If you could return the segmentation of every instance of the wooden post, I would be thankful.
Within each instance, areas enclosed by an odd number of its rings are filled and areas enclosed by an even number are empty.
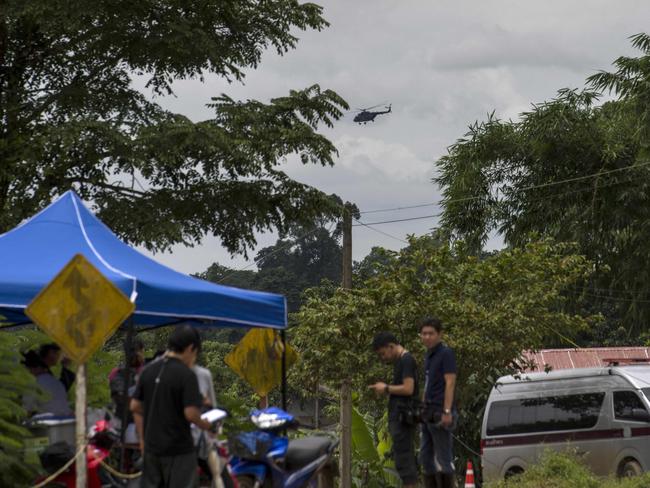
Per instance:
[[[86,402],[87,398],[86,379],[86,363],[78,365],[76,376],[76,394],[75,405],[76,427],[76,451],[78,452],[85,445],[86,437]],[[87,488],[87,463],[86,448],[81,453],[76,459],[76,488]]]
[[[131,380],[132,371],[131,366],[133,354],[133,345],[134,327],[133,316],[129,317],[127,333],[124,344],[125,364],[124,379],[124,383],[122,392],[123,398],[126,403],[123,407],[121,418],[120,441],[121,439],[120,462],[120,467],[123,472],[126,467],[126,451],[125,436],[128,425],[129,403],[129,397],[128,393]]]
[[[343,380],[341,385],[340,402],[340,424],[341,432],[340,455],[340,466],[341,488],[351,488],[352,480],[351,474],[352,468],[352,405],[351,382],[349,377]],[[352,289],[352,223],[351,204],[346,203],[343,215],[343,248],[342,271],[342,287],[348,289]]]
[[[286,338],[286,331],[282,329],[280,333],[281,337],[282,345],[281,370],[281,396],[282,410],[287,411],[288,406],[287,389],[287,372],[286,353],[287,349]]]
[[[268,408],[269,406],[269,399],[268,395],[264,395],[266,396],[261,397],[258,404],[258,408],[262,410]]]
[[[320,399],[319,401],[320,390],[318,382],[315,389],[314,406],[314,426],[317,431],[320,427]]]

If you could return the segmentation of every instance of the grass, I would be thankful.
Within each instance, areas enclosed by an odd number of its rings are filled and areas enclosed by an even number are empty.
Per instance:
[[[650,472],[640,477],[622,479],[597,477],[585,466],[577,455],[565,452],[561,453],[547,451],[542,457],[537,465],[531,467],[522,474],[500,482],[486,484],[485,488],[650,488]]]

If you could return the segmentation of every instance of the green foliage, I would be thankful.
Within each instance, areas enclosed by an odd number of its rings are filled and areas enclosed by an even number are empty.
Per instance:
[[[90,359],[87,364],[87,406],[91,407],[102,408],[107,407],[111,402],[108,376],[112,369],[120,364],[123,354],[113,351],[103,349],[96,352]],[[71,400],[75,397],[74,386],[70,391]]]
[[[650,238],[650,206],[646,203],[650,183],[650,98],[647,88],[650,77],[650,37],[642,34],[633,37],[633,45],[642,51],[637,58],[621,57],[614,62],[616,72],[596,74],[589,79],[585,90],[560,90],[556,98],[534,106],[517,120],[500,120],[493,115],[485,121],[471,125],[468,133],[449,148],[449,153],[438,161],[440,173],[435,182],[443,188],[443,226],[451,234],[466,241],[474,252],[478,252],[492,232],[498,231],[510,246],[521,246],[540,235],[553,237],[556,241],[578,243],[578,251],[593,262],[596,272],[590,281],[579,284],[570,292],[577,307],[584,306],[588,312],[601,312],[612,319],[614,328],[618,328],[622,319],[628,341],[650,322],[650,254],[647,243]],[[599,90],[611,90],[617,97],[612,101],[598,105]]]
[[[217,263],[212,264],[207,270],[198,276],[203,279],[232,286],[278,293],[284,295],[287,299],[288,311],[293,312],[298,310],[302,301],[303,292],[307,289],[319,285],[324,279],[338,283],[341,279],[341,247],[338,241],[338,231],[331,232],[326,226],[327,222],[320,222],[319,225],[308,227],[292,227],[287,235],[278,239],[274,245],[263,248],[257,254],[255,258],[258,270],[232,270]]]
[[[339,212],[326,195],[287,176],[278,166],[287,156],[296,155],[305,164],[331,165],[336,151],[332,143],[316,131],[321,124],[331,126],[348,106],[335,92],[314,85],[262,103],[254,100],[238,101],[217,93],[207,104],[214,112],[213,119],[197,122],[162,109],[154,99],[172,94],[175,81],[215,76],[234,81],[243,81],[245,71],[257,67],[266,48],[282,54],[296,46],[298,30],[326,28],[321,6],[294,0],[191,0],[185,1],[7,0],[0,10],[0,148],[0,232],[9,229],[48,203],[52,197],[74,187],[86,201],[92,202],[100,217],[125,240],[154,249],[164,249],[176,243],[196,244],[207,232],[219,236],[226,247],[233,252],[244,251],[255,243],[255,233],[274,228],[286,233],[292,224],[308,225],[318,217]],[[146,82],[149,97],[135,88],[134,76]]]
[[[233,371],[224,362],[226,355],[231,352],[235,345],[211,340],[205,340],[202,344],[202,348],[200,364],[209,369],[212,374],[215,387],[215,392],[220,399],[239,399],[249,410],[256,405],[257,398],[252,389]]]
[[[597,477],[585,467],[580,458],[570,452],[560,453],[548,450],[544,453],[539,463],[531,466],[523,474],[515,476],[506,481],[486,484],[486,488],[609,488],[642,488],[650,485],[650,474],[634,478],[620,479],[602,479]]]
[[[26,485],[35,477],[36,467],[25,463],[24,451],[25,441],[30,438],[29,431],[21,426],[22,421],[26,419],[27,412],[23,409],[22,399],[25,394],[38,394],[38,390],[33,376],[20,363],[19,345],[21,341],[9,332],[0,331],[0,486],[21,486]]]
[[[479,426],[485,399],[499,375],[512,372],[523,351],[552,343],[563,343],[595,321],[596,317],[584,317],[563,312],[564,290],[589,276],[592,267],[585,258],[571,253],[571,248],[548,241],[532,242],[522,249],[513,249],[480,259],[468,254],[460,242],[453,247],[441,246],[439,238],[411,238],[409,247],[396,254],[383,269],[358,288],[351,290],[338,289],[330,298],[324,298],[315,290],[308,293],[306,303],[294,318],[299,325],[292,330],[292,342],[298,348],[301,359],[290,372],[294,381],[312,392],[317,381],[337,390],[341,380],[349,376],[360,395],[363,411],[382,411],[374,398],[369,395],[367,384],[390,377],[388,369],[379,363],[370,346],[373,335],[380,330],[393,331],[407,348],[417,356],[423,352],[418,340],[417,321],[427,315],[438,316],[446,325],[446,341],[456,351],[459,368],[458,397],[463,422],[458,435],[467,443],[477,450]]]
[[[378,420],[373,416],[368,414],[362,415],[356,407],[352,409],[352,441],[353,457],[352,476],[353,484],[358,488],[368,487],[373,488],[378,488],[397,485],[400,479],[395,476],[393,469],[394,465],[391,459],[387,457],[391,448],[390,438],[387,431],[388,427],[387,415],[383,415]]]

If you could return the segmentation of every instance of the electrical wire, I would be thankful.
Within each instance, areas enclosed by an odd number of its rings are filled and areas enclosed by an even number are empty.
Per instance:
[[[439,205],[441,202],[430,202],[432,203],[427,203],[405,206],[398,207],[383,209],[379,209],[364,211],[360,212],[360,214],[366,214],[379,213],[404,210],[418,208],[433,206]]]
[[[375,232],[403,243],[408,245],[408,241],[405,240],[385,232],[375,228],[370,225],[363,222],[355,218],[354,220],[360,225],[365,227]]]
[[[527,191],[535,189],[544,188],[598,177],[610,174],[649,166],[650,162],[628,166],[577,177],[570,178],[558,181],[524,187],[516,190],[516,192]],[[448,204],[476,200],[484,198],[479,196],[465,197],[456,199],[452,199],[445,202],[433,202],[404,206],[389,208],[369,210],[360,212],[360,214],[365,214],[398,211],[417,208],[440,205],[442,203]],[[610,186],[607,184],[600,187]]]
[[[631,298],[617,297],[610,295],[606,295],[590,293],[586,291],[577,291],[574,286],[575,291],[571,291],[574,296],[588,296],[594,298],[599,298],[607,301],[627,303],[650,303],[650,300],[644,299],[637,299]]]
[[[428,215],[416,217],[397,219],[391,220],[381,221],[366,223],[353,224],[353,227],[356,227],[362,225],[366,226],[377,225],[392,223],[420,220],[432,218],[439,217],[439,214],[435,214],[431,215]]]
[[[555,198],[588,191],[593,191],[594,187],[586,187],[563,192],[550,194],[543,197],[528,199],[525,201],[530,202],[547,201]],[[427,215],[407,218],[371,222],[366,225],[378,225],[401,222],[427,219],[440,217],[440,214],[431,214]],[[631,182],[636,180],[636,178],[632,178],[623,180],[610,182],[598,186],[597,189],[600,189]],[[483,198],[481,197],[469,197],[465,199],[460,199],[450,200],[445,203],[455,203],[469,200]],[[412,206],[410,207],[397,207],[400,208],[416,208],[420,206]],[[368,212],[360,212],[361,214],[372,213],[373,211]],[[433,205],[431,204],[424,204],[419,207]],[[533,187],[529,187],[531,190]]]
[[[568,179],[520,188],[515,191],[520,192],[566,184],[629,170],[650,166],[650,162],[614,169]],[[440,213],[420,216],[372,222],[363,222],[355,218],[356,223],[353,227],[363,226],[385,236],[403,243],[408,244],[406,240],[400,238],[375,228],[372,226],[436,218],[440,217]],[[476,196],[448,200],[441,202],[433,202],[413,205],[363,211],[359,214],[369,214],[404,210],[445,204],[466,202],[485,198]],[[250,268],[258,264],[267,258],[293,245],[291,242],[286,244],[260,259],[253,262],[242,268],[233,271],[220,279],[219,284],[236,273]],[[593,186],[549,195],[535,199],[529,199],[528,202],[541,201],[586,191],[594,191]],[[597,189],[603,188],[633,181],[633,179],[609,182],[597,187]],[[318,227],[297,238],[303,238],[317,231]]]

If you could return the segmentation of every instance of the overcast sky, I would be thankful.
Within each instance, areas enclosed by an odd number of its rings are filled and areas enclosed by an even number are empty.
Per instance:
[[[334,168],[302,166],[292,161],[285,162],[285,170],[297,179],[356,203],[362,211],[438,202],[441,193],[431,182],[437,159],[446,152],[446,148],[465,133],[469,124],[494,110],[500,118],[515,118],[533,103],[549,99],[562,87],[583,87],[585,78],[598,70],[607,70],[619,55],[633,55],[628,36],[649,30],[650,2],[639,0],[472,0],[458,1],[337,0],[320,2],[331,27],[321,32],[298,33],[301,39],[296,49],[282,57],[268,51],[257,70],[248,72],[245,84],[228,84],[217,78],[208,78],[205,83],[186,81],[175,84],[176,97],[157,100],[165,107],[199,121],[213,116],[205,106],[211,97],[223,93],[241,99],[267,100],[316,83],[339,93],[353,107],[366,107],[382,103],[392,103],[393,113],[377,118],[375,123],[360,126],[352,122],[353,113],[338,122],[334,129],[321,130],[336,144],[340,155]],[[193,248],[175,247],[172,252],[153,255],[159,261],[187,274],[204,270],[215,261],[238,269],[250,264],[241,257],[231,257],[221,246],[218,238],[206,237],[202,245]],[[353,258],[362,259],[374,245],[398,250],[403,244],[398,240],[362,227],[353,227]],[[424,234],[436,226],[437,217],[422,220],[377,225],[377,229],[402,240],[407,234]],[[371,222],[439,214],[439,207],[433,206],[414,209],[362,215],[362,221]],[[260,235],[260,247],[274,243],[276,235]],[[491,245],[499,246],[498,237]]]

